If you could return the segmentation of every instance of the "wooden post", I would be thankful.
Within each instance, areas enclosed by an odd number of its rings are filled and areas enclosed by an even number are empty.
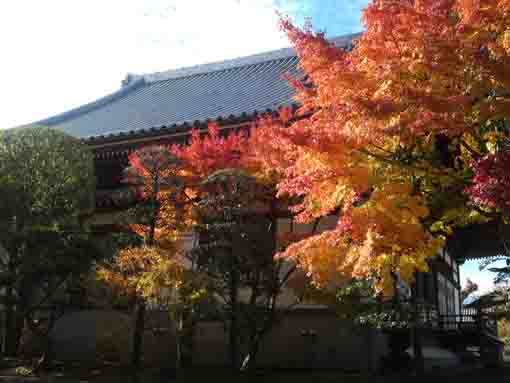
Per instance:
[[[419,329],[419,320],[418,307],[417,290],[416,285],[411,290],[412,303],[413,311],[413,317],[412,334],[411,332],[412,340],[413,350],[416,373],[419,375],[422,375],[424,371],[424,363],[423,352],[422,348],[421,335]]]
[[[133,366],[136,370],[140,367],[141,361],[142,348],[144,331],[145,325],[145,316],[146,306],[144,301],[140,300],[138,304],[136,315],[135,325],[133,339],[133,346],[131,360]]]

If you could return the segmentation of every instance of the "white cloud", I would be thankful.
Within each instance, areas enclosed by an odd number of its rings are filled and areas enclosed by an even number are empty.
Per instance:
[[[96,0],[80,1],[58,0],[8,0],[0,4],[0,73],[2,80],[0,91],[0,127],[4,128],[26,123],[58,113],[100,97],[119,88],[121,81],[127,73],[146,73],[247,55],[288,45],[286,38],[278,31],[274,0]]]

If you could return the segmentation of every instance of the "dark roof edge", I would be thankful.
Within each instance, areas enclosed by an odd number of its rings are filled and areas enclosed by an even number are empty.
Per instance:
[[[198,120],[165,126],[153,127],[149,129],[135,130],[128,132],[113,133],[108,135],[94,136],[80,139],[84,143],[96,147],[122,145],[134,141],[156,139],[168,136],[187,134],[193,129],[206,129],[209,123],[215,123],[223,127],[231,125],[242,125],[253,122],[259,117],[272,115],[275,116],[281,108],[290,107],[297,111],[298,106],[295,102],[287,105],[282,105],[276,109],[255,110],[251,113],[243,113],[239,115],[230,115],[224,118],[220,117],[213,120]]]

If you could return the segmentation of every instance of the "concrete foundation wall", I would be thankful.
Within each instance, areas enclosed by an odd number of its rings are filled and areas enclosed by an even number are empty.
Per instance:
[[[340,321],[334,313],[326,310],[309,310],[303,309],[291,313],[283,318],[264,339],[258,361],[262,365],[295,368],[340,368],[348,370],[354,370],[373,369],[381,355],[386,352],[385,337],[374,330],[354,328],[350,323]]]
[[[307,368],[341,368],[349,370],[373,369],[382,355],[387,352],[385,336],[374,330],[367,329],[362,331],[351,327],[348,323],[342,323],[331,311],[316,309],[299,309],[283,315],[272,330],[265,336],[258,355],[257,364],[264,367]],[[70,361],[91,362],[99,358],[128,364],[130,355],[134,317],[127,314],[115,311],[88,310],[69,314],[59,320],[52,333],[57,359]],[[145,365],[152,366],[171,365],[175,355],[175,339],[172,332],[172,326],[165,312],[151,312],[147,319],[147,330],[144,337],[143,360]],[[223,366],[228,364],[228,338],[222,322],[203,322],[198,324],[193,345],[193,364],[197,366]]]

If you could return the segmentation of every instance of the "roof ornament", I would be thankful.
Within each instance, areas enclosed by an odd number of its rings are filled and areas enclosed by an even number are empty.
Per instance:
[[[124,79],[123,79],[121,83],[121,87],[125,87],[131,85],[131,84],[133,81],[134,75],[130,73],[128,73]]]
[[[136,82],[144,78],[143,77],[143,76],[130,73],[128,73],[121,83],[121,88],[125,88],[130,86],[134,84]]]

